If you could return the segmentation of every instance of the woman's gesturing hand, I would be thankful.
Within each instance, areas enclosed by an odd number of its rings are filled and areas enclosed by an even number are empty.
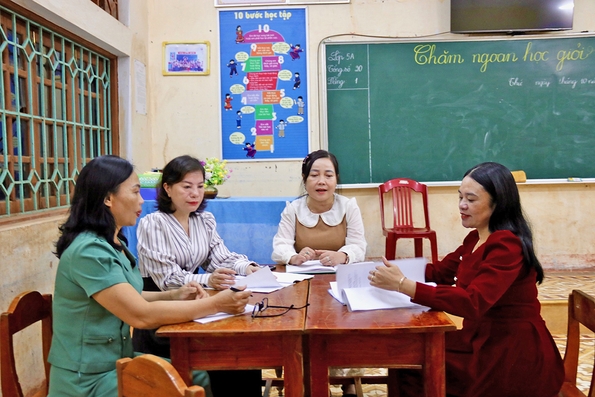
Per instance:
[[[213,272],[209,278],[208,285],[213,288],[217,290],[222,290],[230,288],[235,282],[235,277],[236,273],[234,270],[226,268],[218,268]]]
[[[251,291],[245,290],[245,286],[235,287],[241,291],[236,292],[229,289],[222,291],[218,293],[212,297],[215,301],[215,305],[218,312],[224,312],[230,314],[241,314],[245,309],[245,307],[248,303],[249,298],[251,295]]]
[[[347,255],[343,252],[339,251],[321,250],[316,250],[316,254],[320,261],[322,265],[327,266],[334,266],[347,263]]]
[[[199,283],[195,281],[192,281],[177,289],[171,291],[172,296],[172,300],[189,300],[200,299],[205,298],[209,296]]]
[[[375,270],[370,271],[368,278],[371,285],[382,289],[398,291],[399,289],[399,282],[404,276],[402,272],[398,266],[389,262],[386,258],[383,257],[383,261],[384,265],[377,266]]]
[[[318,258],[316,254],[315,250],[312,249],[308,247],[304,247],[298,254],[294,255],[290,258],[289,264],[294,265],[300,265],[309,260],[314,260]]]

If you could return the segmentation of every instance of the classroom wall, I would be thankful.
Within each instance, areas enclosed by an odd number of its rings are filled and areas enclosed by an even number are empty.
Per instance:
[[[131,80],[130,63],[135,59],[147,64],[147,47],[148,11],[143,0],[119,1],[121,23],[87,0],[15,0],[14,3],[42,15],[47,19],[63,28],[71,31],[98,46],[119,56],[119,92],[121,145],[120,153],[136,162],[136,156],[144,158],[149,149],[150,141],[144,138],[149,135],[147,116],[136,113],[132,104],[132,91],[135,86]],[[58,237],[58,226],[65,221],[65,210],[59,214],[27,221],[18,221],[0,225],[0,311],[7,310],[11,301],[17,294],[29,290],[37,290],[43,293],[52,293],[58,260],[52,253],[54,244]],[[17,334],[15,340],[17,360],[17,370],[21,377],[21,384],[26,395],[41,384],[42,379],[40,327]],[[10,3],[4,0],[2,4]]]
[[[150,119],[152,142],[150,167],[160,167],[177,155],[188,153],[202,158],[220,156],[220,115],[218,21],[218,12],[210,2],[189,2],[182,0],[162,1],[150,0],[149,61],[151,97]],[[310,80],[308,86],[311,117],[310,134],[310,148],[314,150],[323,147],[324,137],[320,134],[325,119],[320,103],[320,85],[317,77],[320,73],[319,46],[325,38],[336,35],[355,34],[387,37],[415,37],[438,34],[449,30],[450,2],[445,0],[421,0],[387,1],[353,0],[350,4],[309,6],[307,11],[308,27],[308,42],[305,48],[308,53]],[[595,185],[570,183],[563,185],[520,185],[522,201],[528,216],[533,225],[538,253],[547,269],[573,269],[595,266],[595,252],[591,222],[595,213],[593,189]],[[251,161],[230,163],[234,176],[219,189],[221,194],[237,196],[288,196],[301,194],[301,161],[263,162]],[[437,231],[440,257],[455,249],[467,232],[460,224],[457,206],[457,186],[429,188],[429,202],[432,227]],[[161,76],[161,66],[163,41],[211,41],[211,74],[207,76]],[[384,254],[384,238],[380,229],[380,217],[376,188],[361,189],[343,189],[343,194],[357,197],[364,219],[369,257],[378,257]],[[575,0],[574,31],[595,31],[595,3],[588,0]],[[406,241],[398,244],[397,256],[408,256],[413,254],[412,244]]]

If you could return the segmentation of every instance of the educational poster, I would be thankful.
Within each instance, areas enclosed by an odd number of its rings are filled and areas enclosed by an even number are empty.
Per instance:
[[[246,10],[219,11],[220,36],[221,118],[223,158],[227,160],[241,160],[303,159],[308,153],[309,120],[307,88],[307,66],[306,13],[304,8],[255,9],[251,8]]]

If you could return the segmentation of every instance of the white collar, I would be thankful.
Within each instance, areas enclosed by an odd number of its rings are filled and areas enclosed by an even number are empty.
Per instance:
[[[329,226],[336,226],[342,222],[346,212],[346,205],[349,199],[343,196],[334,193],[334,200],[333,205],[330,210],[319,214],[314,213],[307,207],[307,195],[300,198],[292,202],[292,206],[294,207],[298,221],[303,225],[310,228],[316,226],[320,218],[322,218],[323,222]]]

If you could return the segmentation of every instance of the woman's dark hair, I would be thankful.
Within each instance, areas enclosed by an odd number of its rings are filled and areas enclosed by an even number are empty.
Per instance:
[[[313,165],[316,160],[323,158],[329,158],[334,166],[336,176],[338,185],[340,182],[339,175],[340,175],[338,162],[335,156],[331,153],[325,150],[317,150],[307,155],[304,159],[302,163],[302,180],[305,186],[309,174]]]
[[[78,176],[68,218],[59,228],[61,234],[56,244],[56,255],[59,259],[63,253],[80,233],[91,231],[106,239],[109,244],[119,250],[123,248],[114,242],[114,235],[117,227],[112,213],[104,203],[109,194],[117,193],[120,185],[130,177],[134,169],[130,162],[117,156],[107,155],[95,158],[85,165]],[[120,230],[118,237],[124,241],[127,241]]]
[[[499,163],[491,162],[484,162],[468,170],[465,174],[480,184],[491,197],[492,203],[494,209],[489,221],[489,229],[491,233],[498,230],[508,230],[512,232],[520,239],[522,244],[525,267],[528,269],[534,268],[537,273],[537,281],[539,284],[543,281],[544,275],[543,269],[535,254],[533,244],[531,228],[524,216],[521,205],[519,192],[515,181],[509,169]]]
[[[188,173],[200,171],[205,178],[205,170],[203,165],[198,159],[188,155],[183,155],[173,159],[164,167],[157,195],[157,206],[159,211],[166,213],[172,213],[176,210],[173,208],[172,201],[165,190],[164,185],[166,184],[170,187],[177,183],[181,182]],[[206,207],[206,200],[203,199],[196,212],[202,212]]]

